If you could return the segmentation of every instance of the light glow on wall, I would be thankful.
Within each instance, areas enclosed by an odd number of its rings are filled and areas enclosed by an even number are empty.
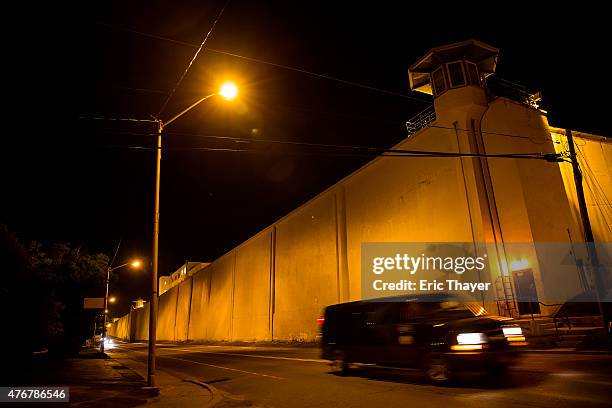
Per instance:
[[[511,261],[510,266],[510,270],[513,271],[525,269],[529,268],[529,263],[527,259],[528,258],[522,258],[520,259]]]

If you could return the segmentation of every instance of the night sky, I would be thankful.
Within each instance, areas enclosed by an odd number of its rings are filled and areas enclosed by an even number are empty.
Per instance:
[[[605,54],[609,48],[609,23],[603,20],[608,13],[586,5],[579,11],[557,2],[550,8],[533,9],[533,2],[512,2],[492,10],[468,2],[453,6],[431,2],[410,2],[403,6],[382,2],[347,3],[317,2],[254,2],[230,0],[206,47],[305,70],[385,90],[389,93],[362,88],[259,62],[203,50],[160,117],[165,120],[205,94],[215,91],[221,80],[234,79],[240,87],[240,99],[230,103],[214,97],[167,128],[162,166],[160,274],[169,274],[186,261],[211,261],[367,162],[369,158],[337,156],[332,149],[317,155],[304,146],[237,142],[203,136],[226,136],[246,139],[389,147],[406,137],[404,122],[430,104],[430,96],[409,92],[407,68],[431,47],[474,38],[501,48],[498,75],[542,92],[551,124],[611,136],[608,98],[611,88]],[[146,118],[158,112],[226,1],[172,2],[115,1],[87,8],[54,5],[4,14],[12,34],[5,38],[10,75],[5,75],[5,85],[12,93],[3,128],[2,193],[0,220],[25,240],[34,239],[49,243],[59,241],[85,244],[91,250],[112,254],[119,238],[123,239],[117,262],[138,256],[150,262],[150,236],[152,223],[154,151],[145,148],[153,146],[152,124],[92,120],[87,118]],[[123,270],[113,291],[122,300],[116,311],[125,312],[131,300],[148,296],[150,270],[133,271]],[[207,151],[193,147],[249,149],[251,153]]]

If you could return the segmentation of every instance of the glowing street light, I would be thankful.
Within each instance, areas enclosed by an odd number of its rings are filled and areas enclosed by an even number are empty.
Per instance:
[[[238,93],[238,89],[237,87],[233,82],[227,81],[222,84],[219,91],[219,95],[228,100],[232,100],[236,97]]]
[[[133,260],[133,261],[125,263],[115,267],[112,267],[110,264],[107,268],[107,271],[105,283],[106,290],[105,294],[104,303],[104,321],[102,337],[106,339],[106,330],[109,325],[107,324],[108,306],[108,302],[113,303],[117,299],[114,297],[109,298],[109,291],[110,273],[115,270],[122,268],[129,265],[134,268],[138,268],[141,264],[140,260]],[[103,354],[105,347],[104,343],[106,342],[100,342],[100,349]]]
[[[214,96],[218,95],[227,100],[234,100],[238,94],[238,89],[236,85],[230,82],[224,82],[217,93],[213,93],[205,96],[195,102],[168,120],[164,121],[158,118],[154,118],[154,122],[157,123],[157,137],[156,160],[155,185],[152,248],[152,270],[150,311],[148,345],[148,363],[147,384],[150,388],[155,386],[155,352],[156,332],[158,293],[158,272],[159,214],[160,190],[161,168],[162,142],[162,135],[165,128],[170,124],[206,100]]]

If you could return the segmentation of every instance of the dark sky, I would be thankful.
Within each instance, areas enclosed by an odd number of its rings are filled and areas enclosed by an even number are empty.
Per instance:
[[[211,261],[368,161],[364,158],[309,155],[304,147],[237,143],[201,137],[207,135],[300,142],[389,147],[405,137],[404,122],[428,105],[430,97],[409,92],[406,69],[431,47],[475,37],[501,49],[498,75],[543,92],[551,124],[611,136],[607,97],[610,93],[609,68],[604,57],[610,41],[606,12],[582,1],[571,8],[560,3],[535,9],[532,2],[512,2],[489,9],[465,2],[455,6],[431,2],[362,2],[254,2],[230,0],[207,45],[211,48],[331,76],[401,94],[405,97],[369,90],[269,65],[203,50],[161,116],[165,119],[212,90],[225,78],[235,79],[241,88],[240,100],[229,103],[213,98],[169,127],[162,167],[160,274],[170,273],[186,260]],[[0,219],[24,239],[84,243],[90,250],[111,253],[119,238],[123,239],[118,261],[137,256],[149,260],[152,217],[154,151],[129,147],[151,147],[153,126],[143,123],[107,122],[77,119],[81,117],[120,117],[147,118],[157,113],[197,48],[188,44],[199,44],[225,2],[110,1],[91,6],[49,6],[4,13],[11,35],[4,38],[10,75],[5,75],[5,87],[13,91],[3,128],[2,192]],[[148,296],[148,271],[123,270],[115,289],[124,311],[132,299]],[[260,146],[255,153],[215,152],[191,149],[197,147],[244,149]],[[177,40],[168,41],[137,34],[118,27]]]

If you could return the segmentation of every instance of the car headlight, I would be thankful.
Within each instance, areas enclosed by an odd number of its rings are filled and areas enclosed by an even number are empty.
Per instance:
[[[457,340],[458,344],[450,346],[451,350],[456,351],[469,351],[471,352],[488,348],[488,344],[487,336],[483,333],[461,333],[457,335]]]
[[[526,339],[522,332],[522,329],[519,327],[502,327],[503,333],[510,346],[520,346],[527,345]]]
[[[476,344],[482,344],[487,343],[487,336],[483,333],[461,333],[457,335],[457,340],[458,344],[462,345],[469,344],[471,345]]]
[[[503,327],[503,332],[504,336],[508,337],[511,336],[521,336],[522,334],[522,329],[519,327]]]

